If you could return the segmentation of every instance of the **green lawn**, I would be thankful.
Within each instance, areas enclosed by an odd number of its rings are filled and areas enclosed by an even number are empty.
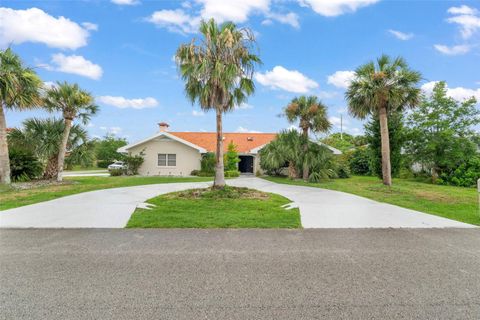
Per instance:
[[[348,179],[336,179],[319,183],[309,183],[299,180],[291,180],[286,178],[276,177],[264,177],[270,181],[279,183],[309,186],[341,191],[365,197],[370,199],[395,205],[471,224],[480,225],[479,193],[473,188],[468,188],[434,185],[410,180],[400,179],[394,179],[392,188],[384,186],[378,178],[374,177],[355,176]]]
[[[225,191],[206,189],[195,189],[167,194],[153,198],[147,201],[156,206],[151,209],[136,209],[127,224],[127,228],[301,228],[299,209],[286,210],[280,206],[292,202],[281,196],[244,188],[227,187]]]
[[[153,184],[164,183],[209,181],[213,178],[205,177],[190,177],[186,178],[178,177],[136,177],[138,176],[128,177],[124,177],[67,177],[64,184],[41,186],[23,190],[17,190],[10,188],[4,186],[0,188],[0,210],[4,210],[36,203],[54,199],[69,195],[90,191],[102,189],[122,187]]]

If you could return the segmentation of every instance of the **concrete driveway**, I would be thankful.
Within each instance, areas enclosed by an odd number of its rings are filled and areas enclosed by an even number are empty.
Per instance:
[[[479,319],[480,313],[480,229],[334,229],[284,230],[186,230],[102,229],[58,230],[38,229],[34,230],[0,230],[0,319],[116,319],[233,319]]]
[[[370,200],[350,194],[318,188],[278,184],[254,177],[243,177],[228,181],[228,185],[247,187],[282,195],[293,201],[300,208],[302,227],[307,228],[444,228],[448,227],[465,228],[470,228],[474,226],[451,220]],[[180,183],[151,185],[101,190],[78,194],[57,199],[50,201],[4,211],[0,211],[0,228],[123,228],[138,205],[151,198],[161,194],[193,188],[207,187],[211,183],[203,182],[201,183]]]

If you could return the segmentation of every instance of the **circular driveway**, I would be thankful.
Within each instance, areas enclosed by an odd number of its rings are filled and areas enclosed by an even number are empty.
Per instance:
[[[445,228],[449,227],[462,228],[471,228],[475,226],[371,200],[346,193],[318,188],[280,184],[253,177],[243,177],[226,181],[229,185],[256,189],[281,195],[293,201],[293,206],[298,206],[300,210],[302,226],[306,228]],[[49,201],[4,211],[0,211],[0,228],[124,228],[135,208],[151,198],[166,193],[193,188],[200,188],[210,186],[209,182],[179,183],[149,185],[92,191],[64,197]]]

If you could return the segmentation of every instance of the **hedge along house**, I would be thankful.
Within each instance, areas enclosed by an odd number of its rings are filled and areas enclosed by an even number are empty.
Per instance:
[[[200,166],[202,155],[208,152],[215,152],[216,148],[216,132],[171,132],[167,123],[163,122],[159,124],[160,131],[156,134],[148,138],[128,145],[118,149],[118,152],[134,155],[142,154],[145,160],[139,170],[140,175],[150,176],[152,175],[159,176],[189,176],[193,170],[200,170]],[[277,133],[223,133],[223,144],[224,152],[226,152],[229,144],[233,143],[236,147],[240,160],[238,167],[239,171],[244,174],[253,174],[261,170],[260,166],[259,151],[267,144],[276,138]],[[335,154],[342,154],[339,150],[326,146]]]

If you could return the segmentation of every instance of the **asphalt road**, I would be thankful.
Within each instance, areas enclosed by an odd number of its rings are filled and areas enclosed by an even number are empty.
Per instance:
[[[97,230],[6,230],[0,230],[0,319],[325,319],[480,319],[480,229],[331,229],[309,230]]]

